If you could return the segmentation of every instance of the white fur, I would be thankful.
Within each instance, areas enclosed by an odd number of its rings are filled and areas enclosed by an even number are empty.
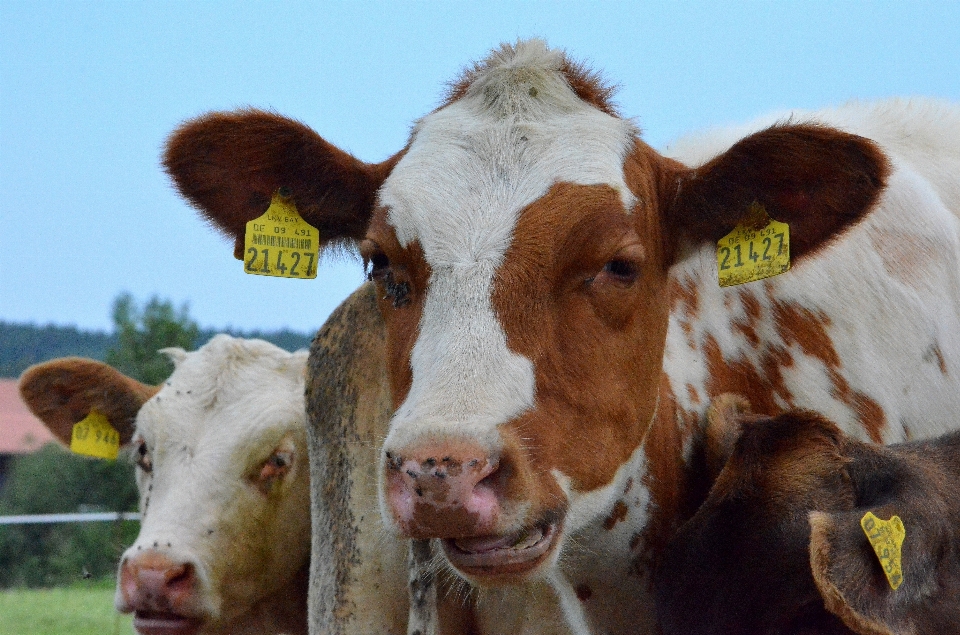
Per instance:
[[[531,362],[507,350],[505,336],[490,303],[492,280],[510,244],[519,213],[559,181],[583,184],[608,184],[621,193],[627,210],[634,203],[621,169],[635,131],[631,124],[587,105],[574,94],[559,72],[560,52],[547,49],[538,39],[519,44],[513,56],[501,53],[461,99],[422,119],[415,127],[409,149],[382,187],[379,201],[389,208],[388,219],[403,246],[418,241],[432,270],[419,332],[410,360],[413,376],[412,388],[392,422],[386,448],[400,448],[428,436],[468,436],[494,450],[499,440],[496,428],[532,406],[535,386]]]
[[[151,473],[136,470],[143,514],[141,530],[136,542],[124,553],[121,562],[152,549],[176,561],[193,563],[200,583],[202,602],[211,620],[206,633],[274,633],[270,611],[281,610],[295,574],[308,562],[310,541],[309,490],[304,392],[306,352],[288,353],[266,342],[219,335],[197,351],[167,350],[177,368],[158,394],[142,407],[136,421],[135,441],[144,440],[154,467]],[[254,486],[262,465],[278,447],[293,453],[293,468],[269,498]],[[275,607],[268,598],[279,594]],[[298,609],[305,615],[305,604]]]
[[[761,340],[779,342],[770,312],[773,300],[793,303],[829,318],[828,333],[842,363],[840,371],[852,389],[866,395],[881,406],[888,420],[885,442],[933,436],[955,428],[960,399],[960,222],[960,107],[930,100],[892,100],[875,104],[854,103],[818,112],[796,112],[762,118],[751,124],[694,136],[671,145],[668,154],[692,165],[702,163],[743,136],[780,120],[821,122],[875,140],[891,160],[893,171],[876,210],[824,251],[769,281],[722,289],[716,283],[716,250],[708,245],[673,270],[675,276],[696,286],[700,304],[699,318],[692,322],[694,351],[679,326],[681,316],[671,315],[664,367],[685,410],[703,408],[690,402],[683,386],[689,383],[705,396],[706,369],[701,347],[708,334],[715,338],[728,361],[745,360],[759,368],[760,360],[731,323],[742,315],[741,293],[754,293],[762,304]],[[796,406],[817,409],[859,438],[866,436],[850,406],[838,400],[823,363],[793,345],[789,350],[796,363],[783,371]],[[938,348],[948,371],[942,374],[933,347]],[[902,250],[878,249],[882,245],[902,246]]]

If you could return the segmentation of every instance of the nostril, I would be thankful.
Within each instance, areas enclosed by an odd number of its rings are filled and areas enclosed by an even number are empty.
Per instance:
[[[507,484],[512,469],[508,462],[493,461],[488,468],[489,470],[482,479],[478,481],[476,488],[489,490],[497,494],[502,494]]]
[[[173,590],[188,590],[193,586],[194,574],[194,568],[192,564],[186,563],[168,572],[167,587]]]

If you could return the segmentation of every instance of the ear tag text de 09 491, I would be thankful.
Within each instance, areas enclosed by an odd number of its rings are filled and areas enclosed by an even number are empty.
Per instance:
[[[105,416],[92,409],[87,416],[73,426],[71,438],[70,448],[74,453],[112,460],[116,459],[119,453],[120,439],[119,434],[109,422]]]
[[[771,219],[762,205],[754,202],[750,207],[746,216],[733,231],[722,238],[717,244],[717,258],[719,278],[719,286],[724,287],[737,285],[775,276],[788,271],[790,267],[789,244],[789,225]]]
[[[319,248],[319,231],[300,217],[292,201],[278,192],[273,195],[270,205],[264,214],[246,224],[244,243],[244,271],[249,274],[291,278],[312,279],[317,277],[317,256]]]
[[[901,550],[905,535],[905,528],[900,518],[895,515],[887,521],[878,518],[871,512],[867,512],[860,521],[861,526],[876,554],[892,589],[896,590],[901,584],[903,580]]]

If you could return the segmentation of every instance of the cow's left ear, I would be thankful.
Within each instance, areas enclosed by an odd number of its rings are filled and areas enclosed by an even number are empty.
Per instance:
[[[796,260],[814,251],[860,219],[873,207],[884,187],[889,170],[888,161],[878,146],[870,140],[820,125],[777,125],[742,139],[726,152],[700,167],[680,173],[674,199],[669,205],[668,218],[673,248],[686,241],[695,245],[705,241],[716,242],[747,217],[748,210],[753,203],[761,204],[771,218],[790,225],[791,259]]]
[[[121,445],[129,442],[133,434],[136,416],[143,404],[159,391],[159,387],[149,386],[126,376],[104,363],[89,359],[69,357],[53,360],[30,367],[22,374],[19,383],[21,398],[31,410],[61,442],[70,445],[73,426],[94,410],[104,415],[120,435]]]
[[[943,631],[942,626],[960,624],[960,604],[956,603],[960,587],[960,565],[955,556],[955,510],[940,506],[947,516],[937,518],[925,515],[916,503],[895,495],[889,503],[873,509],[864,508],[838,513],[811,512],[809,518],[811,529],[809,551],[813,577],[827,609],[841,619],[856,634],[875,634],[954,632],[950,627]],[[895,590],[884,571],[884,566],[892,567],[890,558],[882,564],[861,526],[861,520],[867,511],[872,511],[877,518],[889,522],[895,514],[901,519],[905,532],[899,562],[902,580]],[[914,492],[910,494],[933,500],[929,493]]]
[[[169,136],[163,158],[163,165],[181,194],[214,225],[234,240],[234,256],[241,260],[243,256],[246,223],[259,217],[269,208],[273,193],[287,191],[300,216],[320,231],[321,246],[342,241],[356,241],[363,238],[375,204],[377,191],[399,158],[398,154],[378,164],[368,164],[331,144],[301,122],[257,109],[246,109],[233,112],[213,112],[184,123]]]

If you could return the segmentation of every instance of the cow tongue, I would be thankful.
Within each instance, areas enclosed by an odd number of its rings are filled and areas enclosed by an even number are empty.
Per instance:
[[[470,553],[483,553],[503,549],[514,549],[518,550],[527,548],[539,542],[543,537],[543,530],[539,526],[531,529],[524,529],[514,533],[505,535],[455,539],[454,544],[461,550]]]

